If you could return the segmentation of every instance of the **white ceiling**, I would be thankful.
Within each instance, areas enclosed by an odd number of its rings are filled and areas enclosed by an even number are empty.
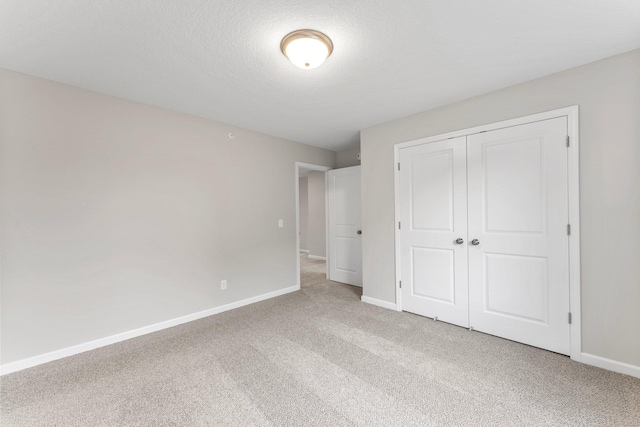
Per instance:
[[[0,0],[0,67],[194,115],[333,150],[348,148],[358,143],[360,129],[491,91],[640,47],[640,0],[337,0],[85,0]],[[322,66],[313,70],[301,70],[292,64],[278,51],[281,38],[294,29],[309,28],[325,32],[334,41],[334,53]]]

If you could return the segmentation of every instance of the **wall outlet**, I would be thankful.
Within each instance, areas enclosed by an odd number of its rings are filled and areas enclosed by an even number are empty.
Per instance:
[[[221,290],[226,290],[227,288],[227,280],[222,280],[221,283]]]
[[[283,220],[284,219],[279,219],[278,222],[278,226],[279,228],[283,228],[284,225]]]

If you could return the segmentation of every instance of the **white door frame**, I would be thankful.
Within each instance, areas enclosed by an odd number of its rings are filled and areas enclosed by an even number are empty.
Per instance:
[[[578,105],[531,115],[429,137],[414,140],[394,145],[395,228],[396,278],[396,309],[402,312],[402,304],[400,288],[401,273],[400,260],[400,243],[398,225],[400,220],[399,177],[398,166],[400,149],[422,144],[435,142],[461,136],[466,136],[492,130],[516,126],[523,124],[560,117],[567,117],[569,143],[568,152],[568,184],[569,222],[571,226],[571,233],[569,237],[569,267],[570,309],[572,320],[570,327],[570,358],[576,361],[581,361],[582,348],[581,338],[580,243],[579,186],[579,109]]]
[[[299,172],[301,168],[317,171],[326,172],[332,169],[331,167],[300,162],[295,162],[295,201],[296,223],[296,286],[299,291],[301,286],[300,277],[300,217],[299,194],[299,180],[300,176]],[[325,173],[325,230],[326,228],[325,238],[326,276],[328,280],[329,274],[328,231],[328,211],[326,186],[327,180]]]

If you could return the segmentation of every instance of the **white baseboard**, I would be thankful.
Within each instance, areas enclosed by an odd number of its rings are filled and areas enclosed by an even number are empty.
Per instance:
[[[307,249],[300,249],[299,252],[304,253],[309,253],[309,250]]]
[[[309,260],[310,259],[321,260],[326,261],[326,257],[319,256],[313,255],[308,255]]]
[[[367,303],[384,308],[396,311],[397,307],[395,303],[392,303],[385,301],[369,297],[363,295],[361,298],[361,301]]]
[[[581,355],[581,362],[590,365],[635,377],[640,379],[640,366],[630,364],[613,360],[583,352]]]
[[[42,364],[74,355],[140,336],[172,327],[241,307],[275,297],[299,290],[299,285],[290,287],[271,292],[228,304],[176,318],[106,337],[28,358],[5,364],[0,366],[0,375],[5,375]]]

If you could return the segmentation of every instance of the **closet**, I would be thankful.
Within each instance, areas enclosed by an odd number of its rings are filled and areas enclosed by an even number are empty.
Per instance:
[[[400,146],[397,150],[398,170],[396,174],[398,230],[396,235],[401,304],[403,310],[568,355],[571,349],[570,311],[569,248],[568,122],[566,115],[439,140]]]

